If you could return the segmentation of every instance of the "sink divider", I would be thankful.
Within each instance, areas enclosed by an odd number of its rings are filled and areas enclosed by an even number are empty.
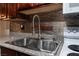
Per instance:
[[[24,46],[26,46],[26,44],[27,38],[24,38]]]

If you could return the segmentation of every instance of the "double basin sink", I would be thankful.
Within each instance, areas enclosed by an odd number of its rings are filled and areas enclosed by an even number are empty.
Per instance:
[[[16,40],[7,42],[5,43],[9,44],[21,47],[29,49],[38,51],[51,52],[55,53],[58,49],[60,45],[60,42],[53,41],[49,40],[49,42],[47,41],[43,38],[41,38],[41,42],[38,38],[24,38],[22,39]],[[43,44],[40,44],[41,43]]]

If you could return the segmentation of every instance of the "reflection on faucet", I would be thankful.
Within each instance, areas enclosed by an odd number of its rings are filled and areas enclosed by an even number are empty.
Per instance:
[[[35,17],[38,21],[39,29],[38,35],[38,39],[41,39],[40,36],[41,38],[40,33],[40,19],[38,15],[34,15],[33,18],[33,22],[32,20],[33,24],[33,33],[32,33],[34,37],[35,31]]]

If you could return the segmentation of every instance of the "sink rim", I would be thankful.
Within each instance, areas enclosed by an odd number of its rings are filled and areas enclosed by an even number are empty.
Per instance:
[[[48,52],[51,53],[56,53],[56,52],[61,44],[61,40],[59,43],[57,41],[53,41],[58,44],[56,48],[55,49],[55,50]],[[7,41],[10,42],[7,44],[11,44],[10,43],[14,41]],[[16,40],[13,40],[15,41],[22,40],[20,39]],[[44,52],[44,50],[38,50],[43,52]],[[24,40],[24,39],[25,38],[21,39]],[[17,46],[20,47],[22,46]],[[35,39],[34,37],[33,39]],[[5,43],[7,43],[6,41]],[[13,45],[12,43],[11,45]],[[14,46],[16,46],[15,44]],[[23,46],[22,48],[24,48]],[[27,49],[29,49],[28,47]],[[33,50],[32,48],[31,50]],[[29,39],[30,39],[30,38],[29,37]],[[32,38],[31,37],[31,39],[32,39]],[[37,38],[36,37],[36,39],[37,39]],[[48,49],[48,51],[49,51],[49,50]],[[47,51],[45,51],[45,52],[46,52]]]

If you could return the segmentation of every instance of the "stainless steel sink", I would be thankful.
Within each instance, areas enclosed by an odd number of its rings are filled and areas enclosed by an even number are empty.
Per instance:
[[[28,38],[25,40],[26,39],[21,39],[10,42],[6,42],[6,43],[17,46],[30,49],[35,50],[39,50],[38,47],[37,43],[38,45],[38,40],[36,39]],[[26,42],[25,43],[25,41],[26,41]]]
[[[41,50],[39,48],[39,39],[37,38],[27,38],[25,39],[21,39],[9,42],[5,42],[8,44],[9,44],[21,47],[30,49],[40,51],[43,51],[48,52],[48,51],[51,52],[56,52],[60,44],[58,42],[52,41],[50,42],[49,47],[50,48],[47,48],[47,44],[44,42],[46,41],[42,42],[42,46]],[[41,38],[41,40],[44,40],[44,38]]]

